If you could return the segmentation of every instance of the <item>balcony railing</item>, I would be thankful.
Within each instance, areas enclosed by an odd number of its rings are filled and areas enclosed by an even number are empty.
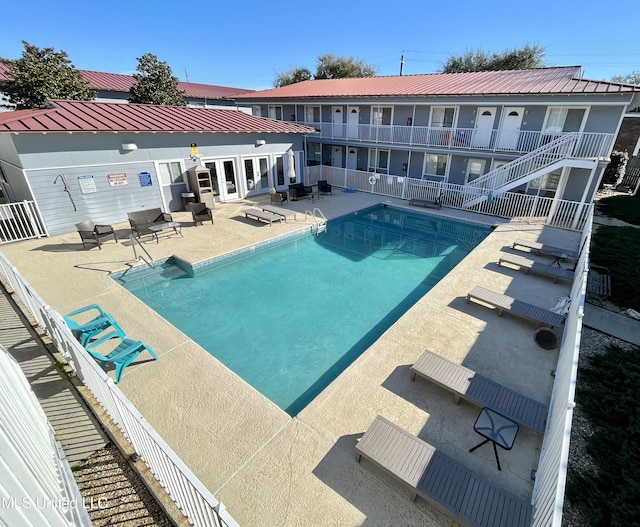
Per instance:
[[[377,144],[411,146],[484,151],[501,151],[513,153],[524,153],[532,151],[562,136],[574,132],[554,132],[492,129],[486,130],[471,128],[453,128],[418,126],[380,125],[337,123],[299,122],[320,130],[319,138],[355,142],[364,142]],[[615,138],[614,134],[592,133],[581,133],[575,154],[579,157],[599,158],[608,156]]]

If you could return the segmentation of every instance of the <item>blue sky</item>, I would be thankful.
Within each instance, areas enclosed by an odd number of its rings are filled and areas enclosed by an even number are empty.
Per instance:
[[[405,55],[404,74],[432,73],[438,71],[450,55],[460,55],[472,50],[499,51],[537,44],[545,48],[549,66],[583,66],[584,78],[609,80],[613,75],[624,75],[640,70],[640,53],[633,16],[626,16],[601,2],[566,0],[538,0],[534,2],[461,0],[440,2],[413,0],[390,2],[350,0],[324,0],[317,2],[282,0],[231,2],[174,2],[141,0],[94,2],[61,0],[57,2],[24,0],[6,3],[1,10],[3,22],[0,34],[0,57],[20,58],[24,40],[38,47],[66,51],[75,68],[132,75],[138,65],[137,58],[149,51],[170,66],[175,76],[184,81],[252,89],[270,89],[277,73],[301,65],[315,71],[317,56],[326,53],[361,59],[377,68],[378,76],[399,74],[401,54]]]

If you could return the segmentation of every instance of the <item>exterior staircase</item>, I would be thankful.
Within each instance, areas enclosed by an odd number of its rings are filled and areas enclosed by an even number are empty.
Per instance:
[[[469,183],[464,187],[468,197],[463,203],[464,208],[470,208],[487,200],[491,201],[494,197],[566,165],[569,158],[576,155],[577,146],[581,138],[581,134],[577,132],[571,132],[551,140],[541,147],[526,154],[521,157],[486,174]],[[576,166],[584,166],[583,163]]]

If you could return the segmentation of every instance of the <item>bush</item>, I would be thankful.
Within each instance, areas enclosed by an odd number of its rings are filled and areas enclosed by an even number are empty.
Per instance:
[[[624,196],[622,195],[603,198],[598,201],[598,211],[607,216],[616,218],[634,225],[640,225],[640,193],[636,196]]]
[[[588,440],[587,449],[597,467],[595,473],[580,473],[571,478],[567,486],[567,497],[574,503],[579,504],[589,519],[589,524],[595,527],[610,527],[637,526],[640,515],[640,407],[637,402],[640,398],[640,348],[629,351],[611,345],[603,355],[597,355],[590,359],[586,367],[578,371],[578,389],[576,399],[597,431]]]
[[[609,164],[605,169],[601,183],[601,187],[605,184],[610,184],[617,187],[622,181],[624,177],[629,156],[628,152],[613,151],[610,157],[611,160]]]

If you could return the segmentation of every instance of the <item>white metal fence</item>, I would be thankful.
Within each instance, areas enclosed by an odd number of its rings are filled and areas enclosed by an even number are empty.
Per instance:
[[[577,371],[580,348],[580,339],[587,281],[589,244],[591,234],[592,214],[587,218],[587,225],[582,236],[582,250],[575,270],[576,275],[570,295],[571,300],[570,309],[566,319],[562,343],[560,349],[545,432],[534,486],[532,527],[561,527],[568,459],[575,394]]]
[[[90,527],[92,523],[61,446],[55,440],[54,431],[19,365],[0,344],[0,475],[0,524],[9,526],[28,525],[45,525],[53,527]]]
[[[131,444],[135,450],[180,509],[193,525],[209,527],[234,527],[238,525],[224,507],[208,490],[153,428],[119,389],[114,382],[90,356],[73,336],[59,313],[48,306],[14,266],[0,252],[0,275],[6,281],[8,289],[16,293],[42,328],[75,371],[78,377],[90,391]]]
[[[513,192],[506,192],[494,197],[490,197],[470,208],[464,205],[472,197],[483,191],[465,186],[391,175],[386,175],[356,170],[317,165],[307,167],[309,182],[314,184],[319,180],[327,180],[331,185],[402,199],[434,200],[439,197],[444,206],[510,219],[535,223],[545,223],[551,226],[575,230],[583,230],[586,220],[593,209],[593,204],[587,204]]]
[[[31,201],[4,204],[0,204],[0,244],[21,240],[33,238],[39,238],[47,235],[46,229],[38,211],[35,202]]]

